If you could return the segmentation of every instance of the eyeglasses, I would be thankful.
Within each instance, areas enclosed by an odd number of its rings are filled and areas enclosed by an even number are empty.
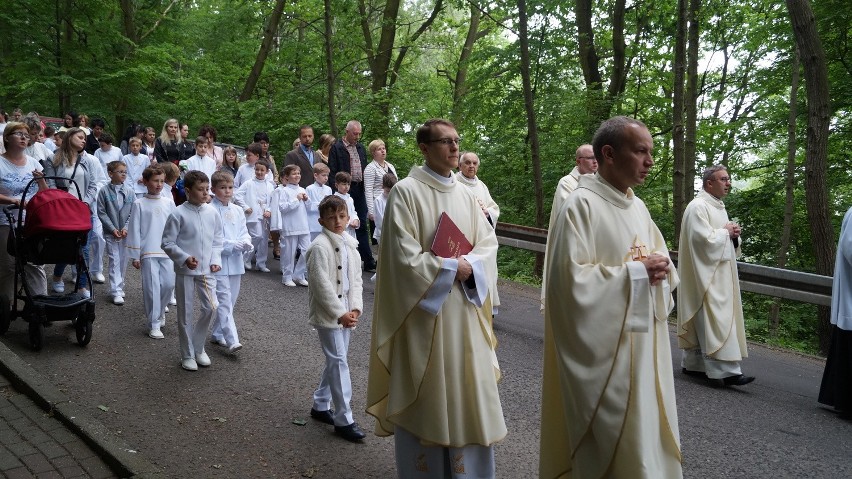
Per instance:
[[[17,136],[18,138],[25,139],[29,139],[30,137],[29,133],[28,133],[21,131],[17,131],[13,133],[12,132],[11,136]]]
[[[457,146],[461,146],[462,139],[460,138],[438,138],[440,139],[436,139],[430,140],[430,143],[440,143],[445,146],[450,146],[454,144]]]

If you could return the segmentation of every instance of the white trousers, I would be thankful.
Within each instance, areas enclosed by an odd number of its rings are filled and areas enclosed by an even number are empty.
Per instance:
[[[177,275],[176,279],[175,288],[177,303],[177,324],[179,336],[181,359],[193,359],[204,351],[204,346],[214,316],[214,312],[217,308],[216,292],[216,278],[212,275]],[[194,297],[199,299],[200,313],[198,319],[194,319]]]
[[[239,342],[237,330],[233,313],[233,308],[239,296],[242,275],[216,275],[216,296],[218,305],[211,335],[214,340],[224,340],[229,348]]]
[[[351,328],[316,328],[326,362],[318,388],[314,391],[313,408],[319,411],[328,411],[332,402],[334,406],[333,418],[335,426],[346,426],[355,423],[350,405],[352,393],[351,381],[347,355],[351,334]]]
[[[143,304],[149,329],[158,328],[160,320],[164,317],[166,307],[175,289],[175,280],[174,265],[171,259],[162,257],[146,257],[141,260],[141,274],[143,294]]]
[[[91,274],[100,273],[103,271],[103,258],[105,246],[105,241],[103,233],[103,226],[96,213],[92,217],[92,229],[88,236],[89,258],[88,266]]]
[[[715,379],[721,379],[742,374],[739,361],[729,361],[716,359],[704,354],[701,348],[697,348],[684,350],[682,358],[682,367],[688,370],[693,371],[705,372],[708,378]],[[705,316],[704,308],[701,308],[692,322],[699,340],[705,337]],[[733,337],[727,341],[734,347],[738,347],[737,340]]]
[[[16,258],[7,253],[7,245],[10,229],[9,225],[2,225],[0,228],[0,295],[8,299],[11,305],[13,295],[17,292],[14,291],[15,265]],[[32,295],[47,295],[47,285],[46,274],[43,266],[30,264],[24,264],[24,274]],[[17,287],[21,287],[22,283],[19,279]]]
[[[269,221],[258,221],[260,222],[247,223],[247,229],[250,236],[252,244],[254,248],[252,255],[248,258],[247,262],[250,262],[252,256],[255,258],[257,267],[266,267],[267,263],[269,247],[268,241],[269,233]]]
[[[120,239],[111,236],[105,238],[108,259],[109,293],[110,296],[124,296],[124,285],[127,265],[128,261],[124,238]]]
[[[394,430],[397,473],[398,479],[456,479],[495,478],[494,451],[492,446],[470,445],[458,448],[454,447],[428,446],[421,444],[420,439],[398,425]]]
[[[310,244],[310,234],[298,235],[290,235],[286,236],[282,234],[280,238],[281,254],[281,270],[284,281],[296,279],[305,279],[306,269],[305,254]],[[295,259],[297,250],[301,251],[298,261]]]

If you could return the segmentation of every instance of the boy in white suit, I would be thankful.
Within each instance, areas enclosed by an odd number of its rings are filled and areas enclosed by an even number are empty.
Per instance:
[[[239,297],[241,277],[245,272],[242,256],[253,248],[247,228],[243,209],[230,201],[234,192],[233,177],[230,172],[219,170],[212,175],[212,186],[214,198],[211,204],[220,216],[223,227],[222,269],[214,274],[216,281],[216,295],[219,305],[216,312],[212,334],[212,341],[216,344],[226,347],[231,354],[235,353],[243,347],[240,343],[233,314],[233,307]]]
[[[187,201],[175,209],[168,218],[162,237],[162,248],[173,261],[176,278],[175,290],[177,302],[178,327],[182,369],[195,372],[200,367],[210,366],[211,360],[204,350],[205,341],[218,305],[215,294],[216,284],[214,274],[221,270],[221,256],[223,245],[223,230],[221,218],[215,209],[208,204],[210,182],[206,174],[198,170],[187,172],[184,178]],[[193,317],[194,296],[198,296],[201,312],[196,322]]]
[[[286,286],[293,287],[297,285],[308,286],[308,282],[305,278],[305,257],[304,253],[310,245],[307,206],[309,199],[304,189],[299,186],[301,175],[300,168],[296,165],[286,165],[282,171],[281,176],[282,185],[274,191],[272,200],[273,208],[271,226],[271,230],[280,232],[282,283]],[[296,261],[297,248],[302,253]]]
[[[271,166],[267,160],[257,160],[254,165],[255,178],[241,184],[234,195],[234,203],[243,209],[247,228],[250,235],[254,253],[245,255],[245,270],[251,270],[252,255],[254,256],[256,270],[263,272],[270,272],[267,266],[268,252],[268,245],[271,211],[271,197],[275,187],[273,183],[267,179],[268,172]]]
[[[357,324],[363,308],[360,263],[356,240],[343,232],[349,223],[348,208],[343,200],[336,196],[329,196],[320,203],[319,209],[320,217],[318,221],[323,227],[322,233],[312,242],[306,253],[309,277],[309,323],[316,328],[326,361],[319,386],[314,393],[311,415],[315,420],[335,426],[335,432],[347,440],[354,442],[360,441],[366,436],[354,420],[350,404],[352,391],[347,355],[351,332]],[[334,412],[329,408],[333,402]]]
[[[173,293],[175,278],[171,262],[161,246],[162,237],[167,219],[175,207],[173,199],[161,197],[165,174],[159,166],[150,166],[143,171],[142,177],[148,193],[134,202],[128,222],[128,235],[126,241],[127,255],[135,269],[141,269],[143,301],[150,337],[154,339],[163,339],[162,327],[165,321],[164,317],[166,306]]]
[[[108,175],[112,181],[98,192],[97,211],[103,229],[108,257],[109,294],[114,304],[119,305],[124,305],[124,287],[127,258],[125,244],[125,239],[128,234],[127,225],[132,207],[136,199],[133,189],[124,182],[127,172],[127,167],[121,160],[111,161],[107,166]]]
[[[305,188],[307,194],[309,198],[309,202],[307,203],[308,221],[310,232],[310,240],[312,241],[322,232],[322,227],[319,221],[319,204],[324,198],[333,194],[332,190],[327,184],[330,171],[329,167],[323,162],[316,162],[313,166],[313,173],[315,182]]]

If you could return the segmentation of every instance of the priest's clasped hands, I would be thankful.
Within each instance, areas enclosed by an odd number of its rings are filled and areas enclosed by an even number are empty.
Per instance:
[[[730,222],[725,225],[725,229],[729,231],[730,238],[735,239],[739,237],[741,233],[741,228],[738,224],[733,222]]]
[[[653,253],[641,261],[645,266],[651,286],[655,285],[667,277],[670,267],[670,260],[667,256],[657,253]]]

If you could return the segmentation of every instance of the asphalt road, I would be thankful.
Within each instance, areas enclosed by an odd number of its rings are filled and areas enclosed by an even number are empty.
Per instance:
[[[69,323],[58,323],[45,331],[45,348],[37,354],[27,348],[26,324],[17,319],[2,341],[92,415],[170,477],[357,478],[394,476],[392,439],[369,435],[363,444],[351,444],[333,435],[332,428],[309,419],[312,393],[324,363],[315,333],[306,322],[307,288],[284,288],[277,274],[247,273],[236,312],[243,349],[237,357],[229,357],[216,345],[207,347],[214,365],[194,373],[180,370],[174,313],[167,315],[166,340],[149,340],[143,319],[138,271],[129,268],[126,306],[112,306],[103,294],[98,299],[94,336],[88,348],[78,347]],[[852,477],[852,425],[817,405],[816,397],[824,363],[818,359],[752,345],[743,369],[758,379],[744,388],[715,388],[676,372],[675,379],[685,476],[690,478],[729,477]],[[538,312],[538,290],[508,282],[501,285],[502,310],[495,323],[499,343],[498,355],[503,373],[501,393],[509,434],[496,448],[498,478],[537,477],[540,411],[542,320]],[[351,341],[350,353],[356,420],[370,432],[375,422],[364,412],[373,285],[365,274],[365,314]],[[293,420],[307,420],[303,426]]]

